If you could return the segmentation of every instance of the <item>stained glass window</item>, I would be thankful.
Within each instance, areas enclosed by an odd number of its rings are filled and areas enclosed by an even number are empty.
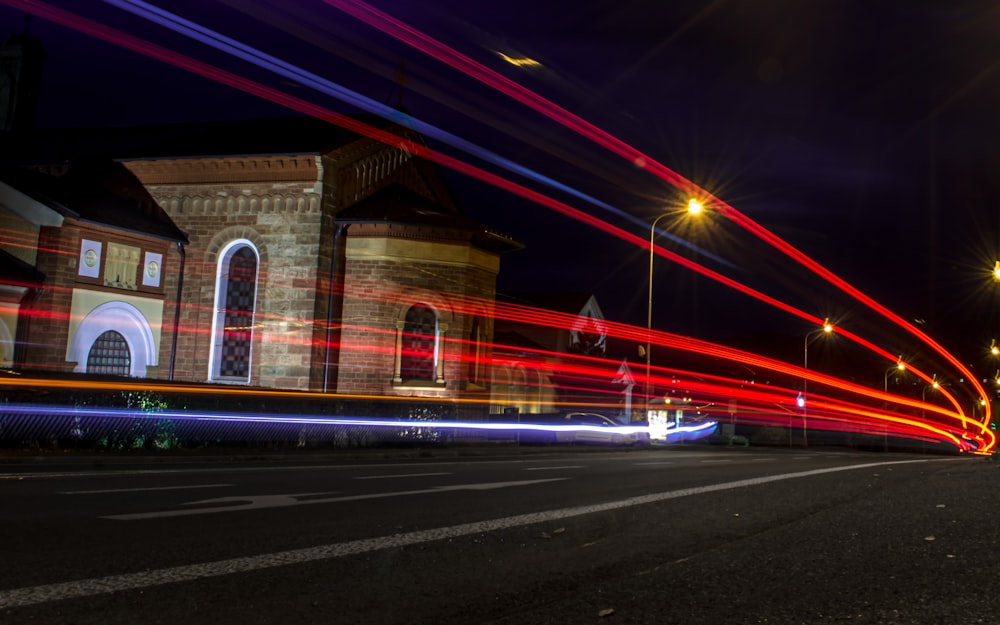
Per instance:
[[[118,332],[110,330],[101,334],[95,341],[88,354],[86,368],[86,373],[126,376],[130,376],[131,366],[131,354],[125,338]]]
[[[220,355],[219,376],[249,378],[249,372],[257,267],[255,254],[250,247],[243,247],[232,254],[229,260],[228,273],[226,277],[223,323],[222,349]]]

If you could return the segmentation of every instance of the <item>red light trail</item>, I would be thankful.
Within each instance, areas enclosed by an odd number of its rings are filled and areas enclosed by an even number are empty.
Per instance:
[[[928,336],[726,203],[651,158],[549,101],[364,3],[350,0],[327,0],[328,4],[371,24],[536,110],[649,171],[685,192],[695,196],[746,230],[919,339],[952,364],[983,398],[987,397],[984,388],[964,365]],[[435,162],[523,197],[644,249],[650,249],[645,239],[549,197],[399,136],[177,53],[61,9],[30,0],[0,0],[5,3],[215,81],[321,119]],[[644,341],[649,338],[664,347],[717,356],[874,397],[884,396],[871,390],[781,362],[700,341],[666,333],[606,322],[610,335]],[[816,325],[821,323],[821,319],[709,269],[659,246],[653,246],[655,254],[778,309]],[[897,356],[867,340],[838,327],[836,333],[894,362]],[[940,392],[955,407],[955,415],[928,404],[918,404],[960,422],[966,427],[970,421],[955,398],[945,390]],[[987,439],[984,451],[992,449],[996,438],[984,425],[990,421],[990,407],[987,401],[978,434]],[[913,366],[909,370],[925,382],[932,378]],[[502,316],[505,308],[497,303],[493,313]],[[507,313],[516,321],[517,309],[507,308]],[[555,316],[551,319],[565,324],[566,319]]]
[[[955,367],[965,378],[970,380],[981,398],[988,399],[985,390],[973,374],[956,358],[930,337],[912,325],[722,200],[654,159],[563,108],[429,36],[360,0],[323,0],[328,4],[383,32],[468,75],[589,139],[612,152],[653,173],[665,181],[716,210],[825,280],[921,340]],[[987,400],[982,426],[990,422],[991,408]]]

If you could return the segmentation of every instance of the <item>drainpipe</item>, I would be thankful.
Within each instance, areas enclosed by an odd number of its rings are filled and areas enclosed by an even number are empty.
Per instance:
[[[178,241],[177,246],[178,252],[180,256],[180,265],[177,289],[175,299],[175,319],[174,319],[170,361],[168,380],[173,382],[177,347],[177,341],[180,322],[180,313],[182,292],[186,259],[186,251],[182,243]]]
[[[332,360],[333,349],[332,344],[333,332],[335,293],[341,283],[340,266],[338,260],[342,238],[347,226],[342,224],[338,226],[335,236],[331,253],[330,282],[329,288],[326,338],[323,389],[324,393],[329,392],[330,370],[333,365]]]

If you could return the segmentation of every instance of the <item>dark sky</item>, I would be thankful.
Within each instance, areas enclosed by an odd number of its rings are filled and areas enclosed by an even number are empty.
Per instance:
[[[1000,302],[987,273],[1000,253],[1000,155],[996,149],[1000,120],[1000,6],[992,2],[841,0],[615,2],[580,0],[570,10],[535,1],[444,0],[424,2],[373,0],[372,4],[623,140],[717,196],[926,331],[971,363],[1000,331]],[[588,194],[632,217],[616,216],[556,190],[546,193],[648,239],[651,220],[686,200],[668,184],[519,103],[355,20],[321,1],[165,1],[170,10],[382,103],[394,103],[399,95],[394,76],[402,61],[407,79],[402,102],[412,115]],[[39,126],[63,126],[245,118],[289,114],[281,108],[35,17],[30,27],[48,50]],[[609,319],[646,325],[648,252],[539,206],[449,171],[449,180],[468,214],[527,243],[526,249],[503,258],[501,290],[593,290]],[[896,332],[720,216],[710,214],[697,224],[667,218],[671,231],[696,243],[707,266],[821,317],[830,315],[901,351],[906,347]],[[657,258],[654,327],[709,338],[768,330],[803,335],[810,326]],[[54,4],[127,32],[349,114],[358,110],[201,46],[103,3],[59,0]],[[0,3],[0,26],[4,34],[23,30],[23,13]],[[521,68],[505,62],[498,53],[535,58],[541,65]],[[688,256],[696,252],[660,237],[661,244]],[[460,154],[437,140],[431,146]],[[492,172],[496,167],[469,158]]]

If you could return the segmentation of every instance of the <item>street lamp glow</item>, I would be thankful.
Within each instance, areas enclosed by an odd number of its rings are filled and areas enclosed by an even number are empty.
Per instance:
[[[691,198],[688,203],[687,209],[690,215],[698,215],[703,211],[704,207],[702,203],[695,198]],[[1000,271],[1000,269],[997,270]]]
[[[895,366],[887,370],[886,371],[884,377],[884,391],[888,393],[888,375],[894,371],[904,372],[906,368],[905,364],[902,360],[902,356],[900,355]]]
[[[995,264],[993,271],[993,280],[1000,283],[1000,260],[997,260]]]
[[[804,339],[803,346],[803,369],[808,369],[808,346],[814,335],[825,334],[829,334],[833,332],[833,327],[828,318],[825,318],[821,329],[812,331],[807,333]],[[802,402],[799,406],[803,408],[803,445],[807,447],[807,410],[805,406],[805,400],[808,393],[808,382],[807,378],[803,378],[803,390],[800,396]],[[790,441],[791,443],[791,432],[789,432]]]
[[[995,339],[992,339],[990,349],[991,354],[995,356],[1000,355],[1000,347],[997,346],[996,341]]]

